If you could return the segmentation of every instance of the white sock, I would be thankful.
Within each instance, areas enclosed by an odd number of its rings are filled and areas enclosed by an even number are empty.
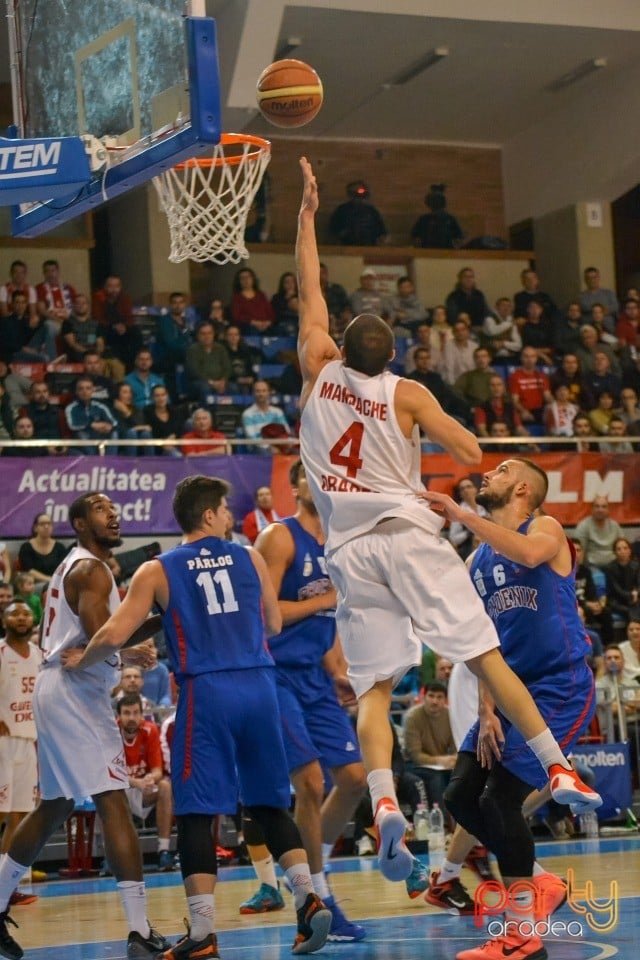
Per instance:
[[[14,891],[25,872],[29,869],[29,865],[22,865],[10,858],[9,854],[5,854],[0,860],[0,912],[4,912],[8,904],[9,898]]]
[[[533,870],[533,877],[539,876],[549,872],[543,868],[537,861],[534,861]]]
[[[277,889],[277,882],[273,857],[270,855],[265,859],[253,862],[253,866],[259,881],[272,887]]]
[[[367,781],[369,788],[374,816],[380,800],[386,797],[397,803],[397,798],[393,778],[393,774],[391,769],[377,769],[370,772],[367,776]]]
[[[145,885],[143,881],[119,881],[117,885],[123,908],[125,912],[130,933],[137,931],[144,939],[150,936],[150,925],[147,918]]]
[[[330,859],[335,843],[322,843],[322,860],[324,865]]]
[[[559,764],[566,769],[571,769],[571,765],[563,753],[548,727],[543,732],[527,742],[527,746],[531,749],[545,770],[546,771],[554,764]]]
[[[457,864],[445,859],[442,864],[437,880],[439,882],[446,882],[460,876],[462,864]]]
[[[285,873],[293,894],[295,908],[298,909],[303,906],[308,894],[314,892],[311,876],[308,863],[300,863],[288,868]]]
[[[322,872],[310,875],[314,891],[324,902],[331,894],[326,875],[323,870]]]
[[[170,847],[170,838],[158,838],[158,852],[169,851]]]
[[[505,908],[505,921],[514,921],[518,925],[525,923],[533,924],[534,919],[533,908],[533,891],[525,889],[513,894],[509,890],[509,897],[512,903],[518,907],[517,911],[508,906]],[[521,929],[519,926],[515,929]]]
[[[213,933],[214,925],[214,894],[198,894],[187,898],[190,917],[190,925],[189,938],[197,942],[204,939],[208,936]]]

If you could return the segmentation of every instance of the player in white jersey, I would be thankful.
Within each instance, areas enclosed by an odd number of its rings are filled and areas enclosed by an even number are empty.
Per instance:
[[[87,493],[70,506],[69,519],[78,537],[78,545],[69,553],[50,580],[43,622],[44,663],[35,685],[33,708],[37,727],[42,801],[18,826],[0,868],[0,954],[13,960],[20,960],[23,952],[8,931],[7,903],[19,879],[37,857],[44,844],[73,811],[75,803],[91,795],[101,820],[107,857],[116,879],[130,930],[127,946],[127,960],[144,960],[169,947],[166,940],[150,928],[147,918],[141,852],[125,794],[128,782],[122,742],[110,703],[110,691],[117,681],[118,655],[82,671],[69,672],[61,667],[62,651],[85,646],[118,606],[120,598],[106,560],[112,548],[121,542],[119,522],[114,504],[103,494]],[[155,659],[151,641],[124,652],[128,660],[150,666]]]
[[[424,503],[420,467],[420,428],[459,462],[468,465],[480,463],[481,452],[477,439],[442,409],[431,393],[418,383],[397,377],[384,369],[394,355],[393,333],[383,319],[369,314],[354,318],[345,331],[342,351],[329,336],[327,304],[322,296],[315,227],[319,193],[310,163],[302,157],[303,189],[296,247],[300,311],[298,350],[302,375],[301,453],[311,491],[325,531],[328,572],[338,594],[336,621],[349,665],[349,677],[359,700],[358,733],[378,828],[380,869],[388,879],[404,880],[412,869],[412,858],[403,841],[406,824],[397,804],[391,769],[392,742],[388,721],[392,687],[411,666],[420,662],[421,642],[453,661],[464,661],[487,685],[501,710],[522,733],[545,769],[553,771],[556,797],[568,802],[597,806],[600,798],[576,777],[526,689],[500,656],[497,633],[452,546],[439,535],[443,520]]]

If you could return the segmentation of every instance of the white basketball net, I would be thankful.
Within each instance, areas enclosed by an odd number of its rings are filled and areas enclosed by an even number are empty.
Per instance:
[[[167,217],[171,238],[170,261],[178,263],[188,259],[219,264],[236,263],[249,257],[244,238],[248,215],[271,155],[269,142],[260,138],[234,134],[223,134],[220,142],[214,149],[212,158],[191,160],[167,170],[153,180],[161,207]]]

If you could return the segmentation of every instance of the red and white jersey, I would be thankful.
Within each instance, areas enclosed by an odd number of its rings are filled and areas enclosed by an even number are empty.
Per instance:
[[[160,739],[163,762],[163,771],[166,776],[169,776],[171,772],[171,750],[175,729],[175,713],[166,716],[161,725],[160,732]]]
[[[45,654],[44,667],[59,666],[61,651],[74,647],[86,647],[89,641],[77,614],[73,612],[65,597],[64,579],[79,560],[88,559],[100,562],[96,556],[84,547],[76,546],[69,553],[55,571],[48,587],[46,604],[43,616],[43,632],[41,645]],[[85,675],[92,675],[108,681],[113,688],[119,681],[118,669],[120,664],[119,654],[113,654],[111,657],[82,671]],[[112,584],[108,604],[111,614],[115,611],[120,603],[120,596],[111,572],[105,563]]]
[[[37,301],[37,297],[35,287],[27,284],[19,288],[11,282],[0,285],[0,303],[10,304],[14,293],[19,290],[27,295],[29,305],[35,305]]]
[[[128,777],[143,778],[155,768],[162,769],[163,763],[159,730],[154,723],[144,720],[133,741],[129,742],[125,739],[124,731],[121,729],[126,759]]]
[[[44,302],[47,308],[64,309],[71,313],[76,297],[76,291],[71,285],[63,283],[62,285],[53,286],[47,282],[42,282],[36,286],[37,299]]]
[[[37,737],[32,707],[32,696],[42,660],[42,651],[32,644],[28,643],[28,655],[24,658],[5,641],[0,641],[0,718],[7,726],[10,732],[10,736],[35,741]]]
[[[400,429],[395,412],[395,391],[400,378],[387,371],[371,378],[336,360],[325,364],[319,375],[302,414],[300,435],[301,455],[313,498],[327,538],[325,554],[329,554],[342,544],[369,531],[385,518],[404,517],[436,535],[440,530],[444,521],[415,494],[425,489],[421,479],[421,456],[419,428],[415,425],[411,438],[406,438]]]

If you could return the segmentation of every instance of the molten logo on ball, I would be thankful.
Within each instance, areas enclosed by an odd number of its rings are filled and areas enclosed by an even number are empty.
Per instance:
[[[273,63],[263,71],[258,80],[257,89],[258,106],[263,116],[273,124],[283,127],[296,127],[304,125],[316,116],[321,107],[323,99],[323,90],[322,83],[316,71],[306,64],[298,60],[288,59]]]

